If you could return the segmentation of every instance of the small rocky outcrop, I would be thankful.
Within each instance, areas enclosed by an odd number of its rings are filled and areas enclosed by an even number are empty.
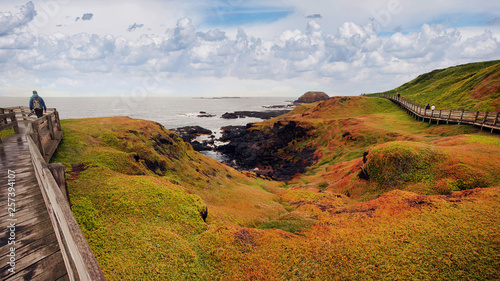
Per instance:
[[[198,115],[197,116],[197,117],[204,118],[215,117],[215,115],[208,113],[204,111],[200,111]]]
[[[187,127],[182,127],[171,130],[173,131],[179,135],[185,142],[190,142],[190,143],[197,137],[201,135],[212,135],[212,131],[204,128],[200,126],[185,126]]]
[[[310,103],[318,102],[319,101],[323,101],[329,99],[329,97],[326,93],[322,92],[314,91],[309,91],[301,96],[298,100],[294,101],[295,104]]]
[[[259,118],[265,120],[273,118],[284,114],[289,112],[290,110],[291,109],[287,109],[283,110],[277,110],[255,111],[236,111],[233,113],[226,113],[222,115],[222,118],[229,119],[245,118],[248,117]]]
[[[237,119],[238,117],[238,115],[234,113],[231,113],[228,112],[224,113],[221,117],[221,118],[228,119]]]

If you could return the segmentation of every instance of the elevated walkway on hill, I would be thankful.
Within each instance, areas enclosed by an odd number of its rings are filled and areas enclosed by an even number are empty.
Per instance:
[[[417,119],[422,119],[422,122],[428,122],[430,123],[435,122],[436,124],[443,123],[467,124],[481,127],[481,129],[486,128],[491,129],[492,134],[496,130],[500,133],[500,112],[469,111],[459,110],[445,110],[437,109],[433,110],[427,109],[422,105],[416,103],[404,97],[398,97],[395,95],[386,95],[384,94],[377,97],[387,98],[401,107],[410,115]]]
[[[59,185],[54,178],[47,163],[54,153],[62,138],[62,132],[57,111],[53,108],[49,114],[37,119],[28,117],[28,108],[17,107],[15,108],[0,109],[0,130],[13,129],[14,133],[0,141],[0,224],[2,231],[0,235],[0,280],[105,280],[103,275],[70,209],[67,195],[62,192]]]

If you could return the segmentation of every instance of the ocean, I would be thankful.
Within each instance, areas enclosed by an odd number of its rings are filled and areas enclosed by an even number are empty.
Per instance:
[[[264,106],[287,105],[297,98],[289,97],[252,97],[230,98],[204,98],[182,97],[90,97],[86,98],[78,97],[44,97],[40,95],[44,98],[47,108],[57,108],[61,119],[119,116],[128,116],[132,118],[149,120],[158,122],[168,129],[197,125],[213,131],[215,136],[220,137],[220,127],[231,125],[245,125],[252,122],[259,122],[263,119],[255,118],[224,119],[220,116],[226,112],[243,111],[266,111]],[[23,106],[28,106],[29,94],[26,98],[10,97],[0,97],[0,107]],[[211,152],[203,152],[208,156],[220,160],[221,156]],[[205,112],[215,117],[197,117],[201,112]]]

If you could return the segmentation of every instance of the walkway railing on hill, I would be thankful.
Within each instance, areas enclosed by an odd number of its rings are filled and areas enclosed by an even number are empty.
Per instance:
[[[492,133],[495,129],[500,131],[500,112],[471,111],[457,110],[446,110],[436,109],[434,110],[426,109],[424,105],[418,104],[404,97],[398,97],[395,95],[389,95],[383,94],[378,96],[379,97],[390,99],[392,101],[397,104],[415,118],[418,119],[422,118],[423,123],[427,119],[430,124],[433,120],[438,124],[441,122],[448,124],[450,123],[467,124],[478,126],[482,128],[490,128]]]
[[[105,280],[104,276],[71,210],[67,194],[64,194],[49,168],[48,162],[56,150],[63,136],[62,130],[58,113],[56,109],[47,109],[48,114],[40,118],[36,118],[36,116],[30,116],[30,110],[26,107],[11,107],[9,108],[0,108],[0,123],[0,130],[11,128],[17,128],[15,133],[19,133],[19,126],[18,122],[29,122],[25,134],[27,139],[33,165],[38,183],[46,206],[61,250],[68,275],[70,280]],[[5,119],[10,118],[10,122]]]

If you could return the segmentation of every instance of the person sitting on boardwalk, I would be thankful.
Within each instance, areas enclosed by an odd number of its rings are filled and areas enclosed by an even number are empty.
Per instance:
[[[33,91],[33,94],[31,98],[30,99],[29,104],[30,110],[34,111],[37,117],[38,118],[42,117],[44,112],[46,113],[46,106],[43,99],[38,95],[37,91]]]

